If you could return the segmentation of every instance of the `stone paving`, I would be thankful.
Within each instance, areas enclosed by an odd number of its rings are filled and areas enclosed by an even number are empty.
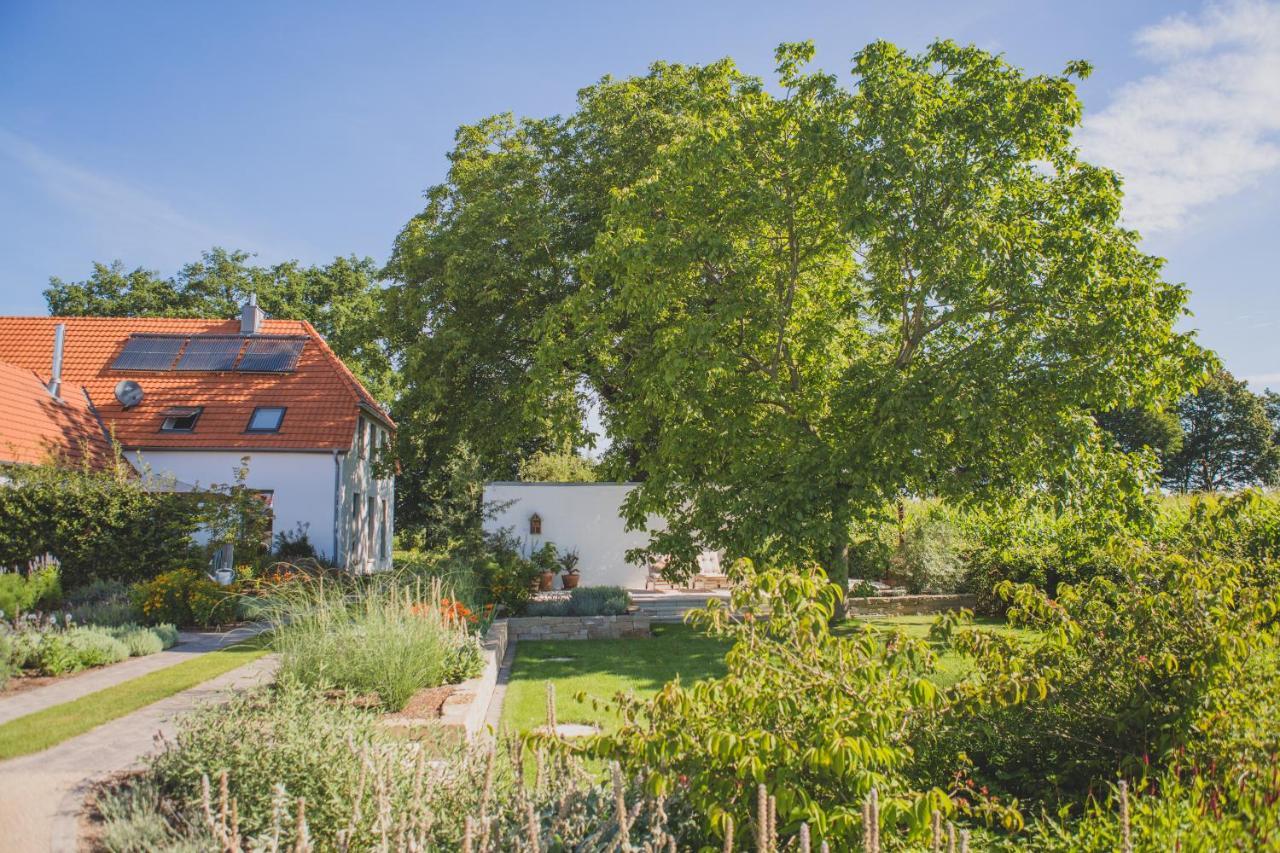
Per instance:
[[[96,780],[139,766],[141,759],[155,748],[156,734],[172,735],[175,717],[204,702],[223,699],[235,692],[269,682],[278,661],[270,655],[110,722],[39,753],[0,762],[0,851],[51,851],[70,853],[76,849],[78,816],[87,793]]]

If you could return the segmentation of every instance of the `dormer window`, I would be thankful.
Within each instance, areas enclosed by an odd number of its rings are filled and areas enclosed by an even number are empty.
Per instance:
[[[203,410],[201,407],[173,407],[162,412],[163,421],[160,430],[164,432],[193,432],[197,422]]]
[[[257,407],[252,414],[245,432],[266,433],[273,433],[279,431],[286,411],[285,407]]]

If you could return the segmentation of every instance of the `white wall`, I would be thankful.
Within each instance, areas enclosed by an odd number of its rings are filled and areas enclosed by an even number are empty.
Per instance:
[[[485,531],[493,532],[508,527],[522,541],[526,555],[546,542],[553,542],[561,552],[577,548],[580,558],[581,585],[616,585],[637,590],[646,586],[647,568],[626,563],[626,550],[647,546],[650,537],[646,531],[627,531],[619,512],[623,499],[636,484],[590,483],[520,483],[498,482],[487,484],[484,491],[484,503],[507,504],[484,522]],[[536,513],[542,518],[542,535],[530,535],[529,518]],[[656,517],[649,518],[649,526],[657,528],[662,520]]]
[[[310,541],[317,551],[331,558],[335,551],[333,534],[335,470],[334,454],[318,452],[159,450],[131,451],[126,454],[140,471],[146,466],[157,477],[171,477],[183,483],[202,488],[235,483],[235,471],[245,456],[249,457],[246,487],[273,491],[274,534],[284,531],[293,533],[300,522],[304,524]]]
[[[341,564],[350,569],[366,572],[391,569],[392,539],[394,532],[394,479],[376,479],[374,468],[379,449],[390,441],[389,433],[380,424],[362,415],[350,451],[343,455],[339,488],[340,522],[338,526],[339,549],[343,557]],[[371,496],[374,500],[372,515],[368,500]],[[357,507],[354,499],[358,494],[360,503]],[[362,429],[365,433],[364,444],[361,439]]]

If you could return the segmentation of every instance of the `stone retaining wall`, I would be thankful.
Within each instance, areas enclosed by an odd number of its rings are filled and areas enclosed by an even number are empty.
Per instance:
[[[511,640],[580,640],[637,638],[650,637],[651,614],[639,612],[630,612],[621,615],[576,617],[572,616],[550,617],[513,617],[505,620]]]
[[[916,595],[857,597],[847,598],[846,605],[849,613],[859,615],[930,615],[963,608],[973,609],[976,605],[976,596],[968,594],[955,594],[953,595]]]
[[[490,627],[482,642],[483,669],[480,675],[458,685],[445,701],[438,724],[448,730],[452,730],[462,740],[471,740],[484,728],[485,714],[495,689],[499,670],[509,639],[508,620],[496,620]]]

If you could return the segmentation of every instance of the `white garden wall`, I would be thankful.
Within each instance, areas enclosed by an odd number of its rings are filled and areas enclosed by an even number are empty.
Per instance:
[[[496,513],[485,520],[484,527],[489,533],[508,527],[521,540],[526,555],[546,542],[553,542],[561,552],[577,548],[580,558],[581,585],[615,585],[633,589],[645,588],[647,568],[627,563],[625,554],[628,549],[647,546],[650,537],[646,531],[628,531],[619,513],[622,502],[635,484],[598,483],[528,483],[496,482],[485,485],[484,503],[500,505]],[[536,513],[541,519],[541,535],[530,534],[530,517]],[[653,515],[649,520],[649,527],[660,529],[663,520]]]

